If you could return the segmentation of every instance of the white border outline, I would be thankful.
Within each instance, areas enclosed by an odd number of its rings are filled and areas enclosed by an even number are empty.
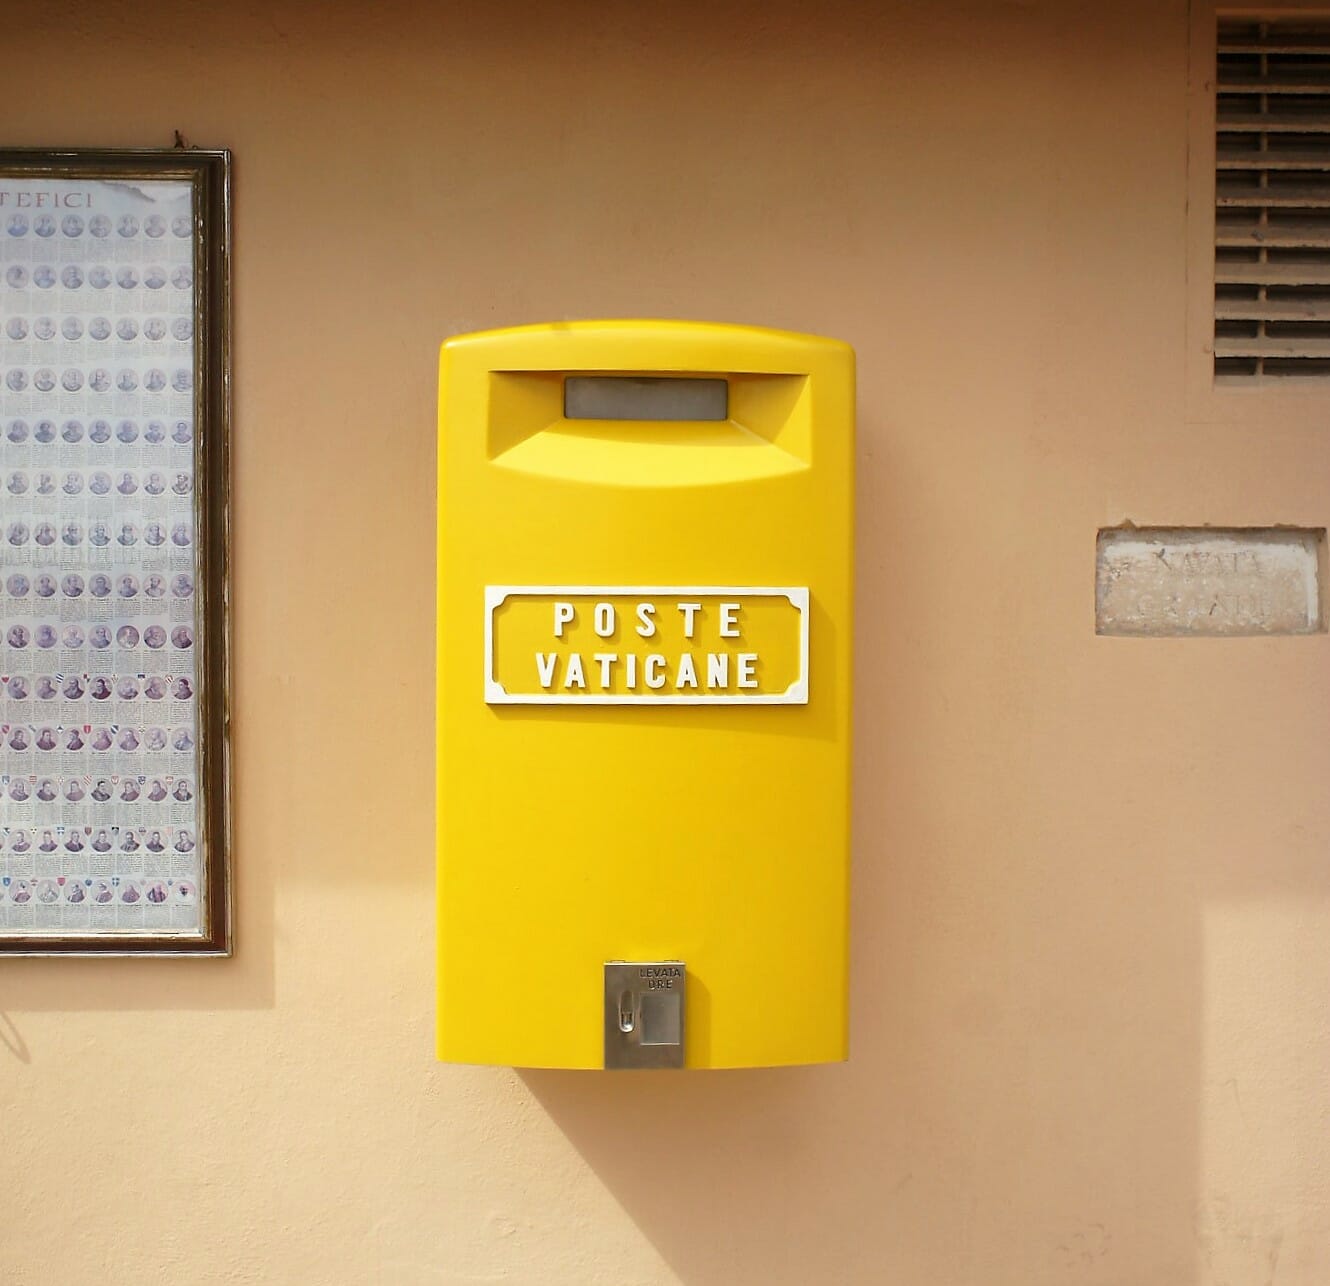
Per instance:
[[[801,705],[808,704],[809,612],[810,597],[808,587],[702,586],[595,586],[547,585],[543,586],[487,585],[484,591],[484,688],[486,705]],[[707,694],[654,696],[602,693],[580,696],[568,694],[511,694],[494,678],[493,619],[495,610],[511,596],[553,596],[639,595],[646,596],[693,595],[744,597],[784,597],[796,608],[800,617],[799,639],[800,653],[799,677],[780,694]]]

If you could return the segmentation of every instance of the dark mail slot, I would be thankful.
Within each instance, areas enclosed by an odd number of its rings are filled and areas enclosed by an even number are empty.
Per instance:
[[[564,417],[570,419],[661,421],[725,421],[728,417],[728,381],[720,378],[607,376],[568,376],[564,382]]]

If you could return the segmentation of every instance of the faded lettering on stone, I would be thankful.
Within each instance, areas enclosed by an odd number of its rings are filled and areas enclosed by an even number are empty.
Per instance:
[[[1325,529],[1251,528],[1113,528],[1099,531],[1096,563],[1096,633],[1108,635],[1165,636],[1238,636],[1316,633],[1322,629],[1320,575]]]

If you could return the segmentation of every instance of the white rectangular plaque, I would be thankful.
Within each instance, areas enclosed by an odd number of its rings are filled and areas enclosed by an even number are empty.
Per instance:
[[[806,704],[808,700],[808,589],[800,587],[487,586],[485,612],[485,700],[491,705],[665,705]]]

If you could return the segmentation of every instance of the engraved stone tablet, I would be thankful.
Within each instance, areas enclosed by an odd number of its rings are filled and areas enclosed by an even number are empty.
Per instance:
[[[1325,529],[1118,528],[1099,531],[1096,568],[1096,633],[1107,635],[1162,636],[1232,636],[1308,634],[1321,631],[1320,568]]]

